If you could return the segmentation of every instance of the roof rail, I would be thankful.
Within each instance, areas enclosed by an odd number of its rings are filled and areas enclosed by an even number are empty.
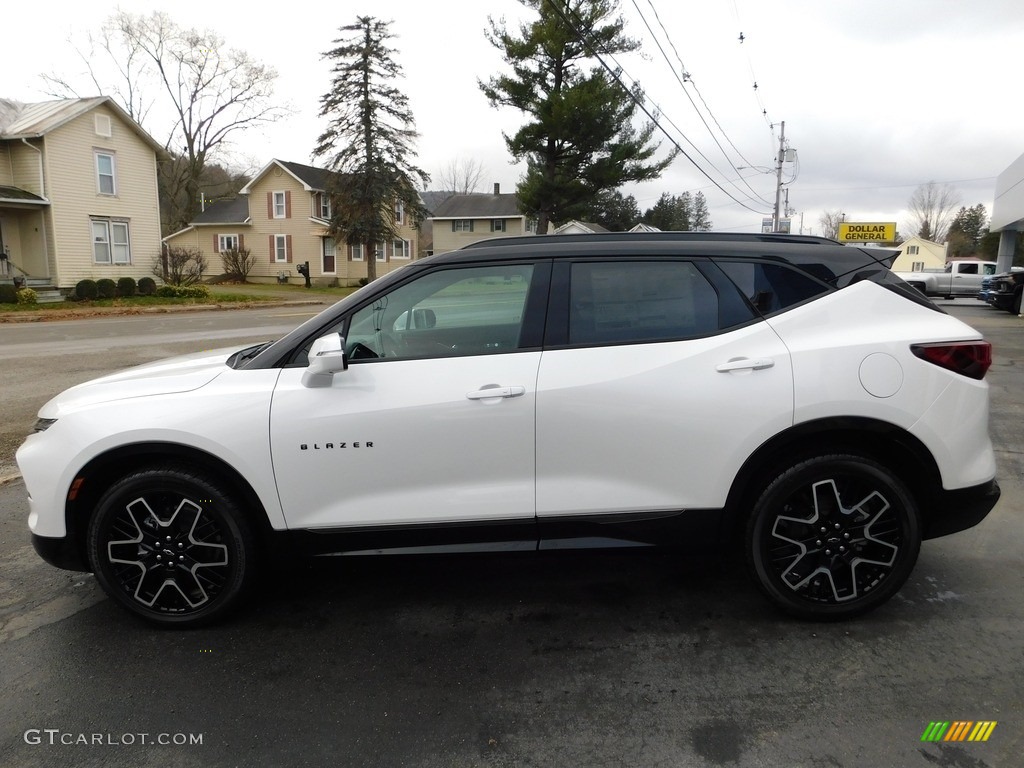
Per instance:
[[[755,242],[815,245],[827,244],[838,245],[838,241],[819,236],[785,234],[781,233],[753,233],[690,231],[665,231],[649,233],[615,232],[580,234],[511,236],[485,239],[464,246],[459,250],[464,250],[483,247],[524,245],[537,242],[537,238],[542,238],[549,242],[606,242],[619,240],[628,241],[671,242],[687,241],[708,242]]]

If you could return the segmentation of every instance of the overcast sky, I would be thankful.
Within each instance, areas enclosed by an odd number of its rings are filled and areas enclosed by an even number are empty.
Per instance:
[[[628,188],[644,210],[663,193],[704,192],[715,228],[755,232],[774,201],[775,176],[741,166],[773,166],[781,121],[799,162],[784,166],[795,226],[817,233],[822,210],[841,210],[853,221],[894,221],[907,229],[906,203],[917,185],[933,180],[954,185],[966,206],[983,203],[991,214],[996,176],[1024,152],[1024,103],[1019,94],[1024,46],[1024,17],[1018,0],[716,0],[696,4],[665,0],[621,0],[629,33],[642,43],[642,52],[617,59],[629,79],[641,82],[670,135],[717,182],[753,211],[734,201],[681,155],[660,180]],[[232,0],[133,0],[120,6],[133,12],[166,11],[181,25],[213,28],[233,47],[243,48],[278,71],[277,95],[294,110],[293,117],[237,138],[236,154],[258,167],[273,158],[309,163],[313,140],[323,127],[316,116],[319,98],[329,86],[329,66],[321,57],[341,27],[366,14],[394,22],[395,41],[419,136],[419,165],[434,175],[454,159],[474,158],[487,170],[481,192],[499,182],[503,191],[513,191],[522,169],[511,164],[501,133],[516,131],[522,118],[515,110],[492,110],[476,84],[501,69],[500,54],[483,37],[490,16],[515,22],[527,16],[518,0],[386,0],[280,4],[277,11],[253,13],[257,6]],[[85,69],[67,39],[78,40],[118,6],[116,2],[56,0],[45,18],[32,6],[19,2],[4,10],[5,37],[0,96],[29,102],[49,99],[39,73],[53,72],[72,80]],[[683,87],[677,78],[684,67],[696,89]],[[691,98],[714,131],[714,139],[698,115]]]

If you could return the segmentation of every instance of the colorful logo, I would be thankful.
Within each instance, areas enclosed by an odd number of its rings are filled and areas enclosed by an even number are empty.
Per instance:
[[[921,736],[921,742],[960,741],[982,742],[988,740],[997,724],[996,721],[939,721],[930,723]]]

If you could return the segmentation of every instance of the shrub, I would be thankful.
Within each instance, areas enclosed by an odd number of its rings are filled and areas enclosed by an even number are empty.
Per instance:
[[[94,300],[97,296],[97,283],[90,279],[85,279],[78,282],[75,289],[75,296],[80,300]]]
[[[17,291],[12,284],[0,284],[0,303],[7,303],[12,304],[17,303]]]
[[[116,297],[117,293],[117,285],[112,279],[106,278],[102,278],[96,282],[96,289],[98,298],[105,299],[111,299]]]
[[[153,296],[157,287],[154,279],[150,277],[142,277],[137,284],[137,290],[140,295],[145,296]]]
[[[225,273],[229,279],[241,282],[246,282],[249,274],[255,266],[256,259],[251,253],[250,249],[240,248],[220,252]]]
[[[358,282],[359,286],[363,287],[369,284],[369,279],[366,277],[362,277],[364,278],[359,278]]]
[[[16,299],[18,304],[37,304],[37,295],[34,289],[28,288],[22,288],[16,292]]]
[[[131,297],[135,295],[137,286],[133,277],[122,277],[117,282],[117,295],[124,297]]]
[[[167,285],[186,286],[198,283],[207,270],[208,262],[202,251],[194,248],[176,247],[170,247],[154,259],[152,270],[153,275],[160,277]]]
[[[156,295],[160,297],[171,298],[209,298],[211,294],[209,290],[205,285],[196,284],[187,286],[175,285],[163,285],[156,289]]]

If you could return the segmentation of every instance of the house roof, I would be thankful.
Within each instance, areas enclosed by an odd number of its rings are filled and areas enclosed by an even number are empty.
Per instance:
[[[608,229],[599,224],[590,222],[584,222],[573,220],[555,229],[551,234],[569,234],[575,231],[579,231],[583,233],[604,233],[609,231]]]
[[[301,183],[306,191],[324,191],[333,172],[328,170],[289,161],[284,161],[274,158],[255,174],[249,182],[240,190],[240,194],[246,195],[250,193],[253,185],[274,167],[278,168],[284,171]]]
[[[0,202],[37,203],[35,204],[49,205],[48,201],[37,195],[17,187],[0,185]]]
[[[191,223],[193,225],[220,224],[224,223],[239,224],[248,223],[249,217],[248,198],[243,196],[229,199],[221,199],[207,205],[203,211],[194,217]]]
[[[454,195],[436,207],[433,218],[438,219],[490,218],[501,218],[524,215],[519,211],[517,195],[513,194],[476,194]]]
[[[162,159],[169,157],[167,151],[154,139],[112,99],[106,95],[87,98],[66,99],[30,104],[26,104],[12,100],[0,98],[0,139],[25,139],[42,137],[72,120],[102,105],[114,112]]]

